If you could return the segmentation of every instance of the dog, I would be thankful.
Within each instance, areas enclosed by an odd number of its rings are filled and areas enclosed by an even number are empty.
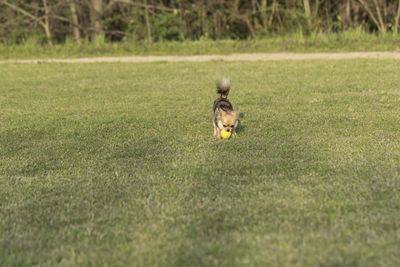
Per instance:
[[[221,138],[221,130],[224,129],[228,132],[231,132],[232,137],[236,137],[236,128],[239,123],[239,108],[233,109],[231,102],[227,99],[230,89],[230,79],[223,77],[219,83],[217,83],[217,94],[221,94],[219,98],[215,99],[213,106],[213,118],[214,134],[218,139]]]

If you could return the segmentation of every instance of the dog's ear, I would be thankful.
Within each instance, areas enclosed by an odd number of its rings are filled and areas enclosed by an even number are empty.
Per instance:
[[[240,117],[239,108],[235,108],[233,111],[233,113],[235,116],[238,121]]]

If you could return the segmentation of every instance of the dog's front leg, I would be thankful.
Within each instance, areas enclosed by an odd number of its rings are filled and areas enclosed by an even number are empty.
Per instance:
[[[234,127],[232,130],[232,137],[236,137],[236,131]]]
[[[220,139],[221,138],[220,129],[217,127],[216,126],[217,132],[217,138]]]

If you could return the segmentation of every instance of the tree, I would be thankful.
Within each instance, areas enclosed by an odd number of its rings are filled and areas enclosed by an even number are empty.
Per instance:
[[[78,44],[83,39],[96,41],[101,34],[109,41],[119,41],[125,36],[134,36],[135,40],[146,40],[151,42],[161,40],[196,40],[202,37],[217,39],[230,38],[255,38],[272,34],[285,34],[305,28],[307,33],[318,31],[328,32],[360,27],[367,31],[385,33],[391,30],[395,36],[399,34],[400,12],[400,0],[254,0],[64,0],[0,0],[0,42],[5,43],[20,42],[33,34],[40,34],[48,45],[63,42],[67,38],[72,37]]]
[[[42,0],[43,6],[43,8],[39,7],[35,8],[31,6],[33,10],[32,11],[28,11],[24,9],[18,5],[18,2],[14,3],[9,2],[6,0],[2,0],[1,3],[18,12],[35,22],[39,23],[39,24],[43,29],[47,38],[48,45],[52,45],[50,26],[49,19],[49,7],[47,6],[47,2],[46,0]],[[42,16],[35,16],[34,13],[35,11],[41,13],[42,13],[43,9],[44,11],[44,15]]]
[[[102,13],[102,8],[103,4],[102,0],[90,0],[90,15],[92,30],[91,37],[93,41],[97,41],[99,34],[103,33]]]
[[[69,0],[69,5],[71,13],[71,22],[73,30],[73,35],[75,40],[79,45],[81,42],[81,37],[80,33],[78,16],[77,11],[75,0]]]

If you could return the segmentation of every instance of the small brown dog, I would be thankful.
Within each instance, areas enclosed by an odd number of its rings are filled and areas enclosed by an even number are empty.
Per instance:
[[[217,85],[217,93],[220,94],[220,98],[218,98],[214,101],[213,110],[214,116],[213,120],[214,132],[214,136],[217,136],[217,139],[221,137],[220,131],[225,128],[226,132],[231,132],[232,137],[236,137],[236,128],[239,123],[239,108],[233,109],[233,106],[227,98],[230,90],[230,82],[229,78],[225,78],[223,77]]]

